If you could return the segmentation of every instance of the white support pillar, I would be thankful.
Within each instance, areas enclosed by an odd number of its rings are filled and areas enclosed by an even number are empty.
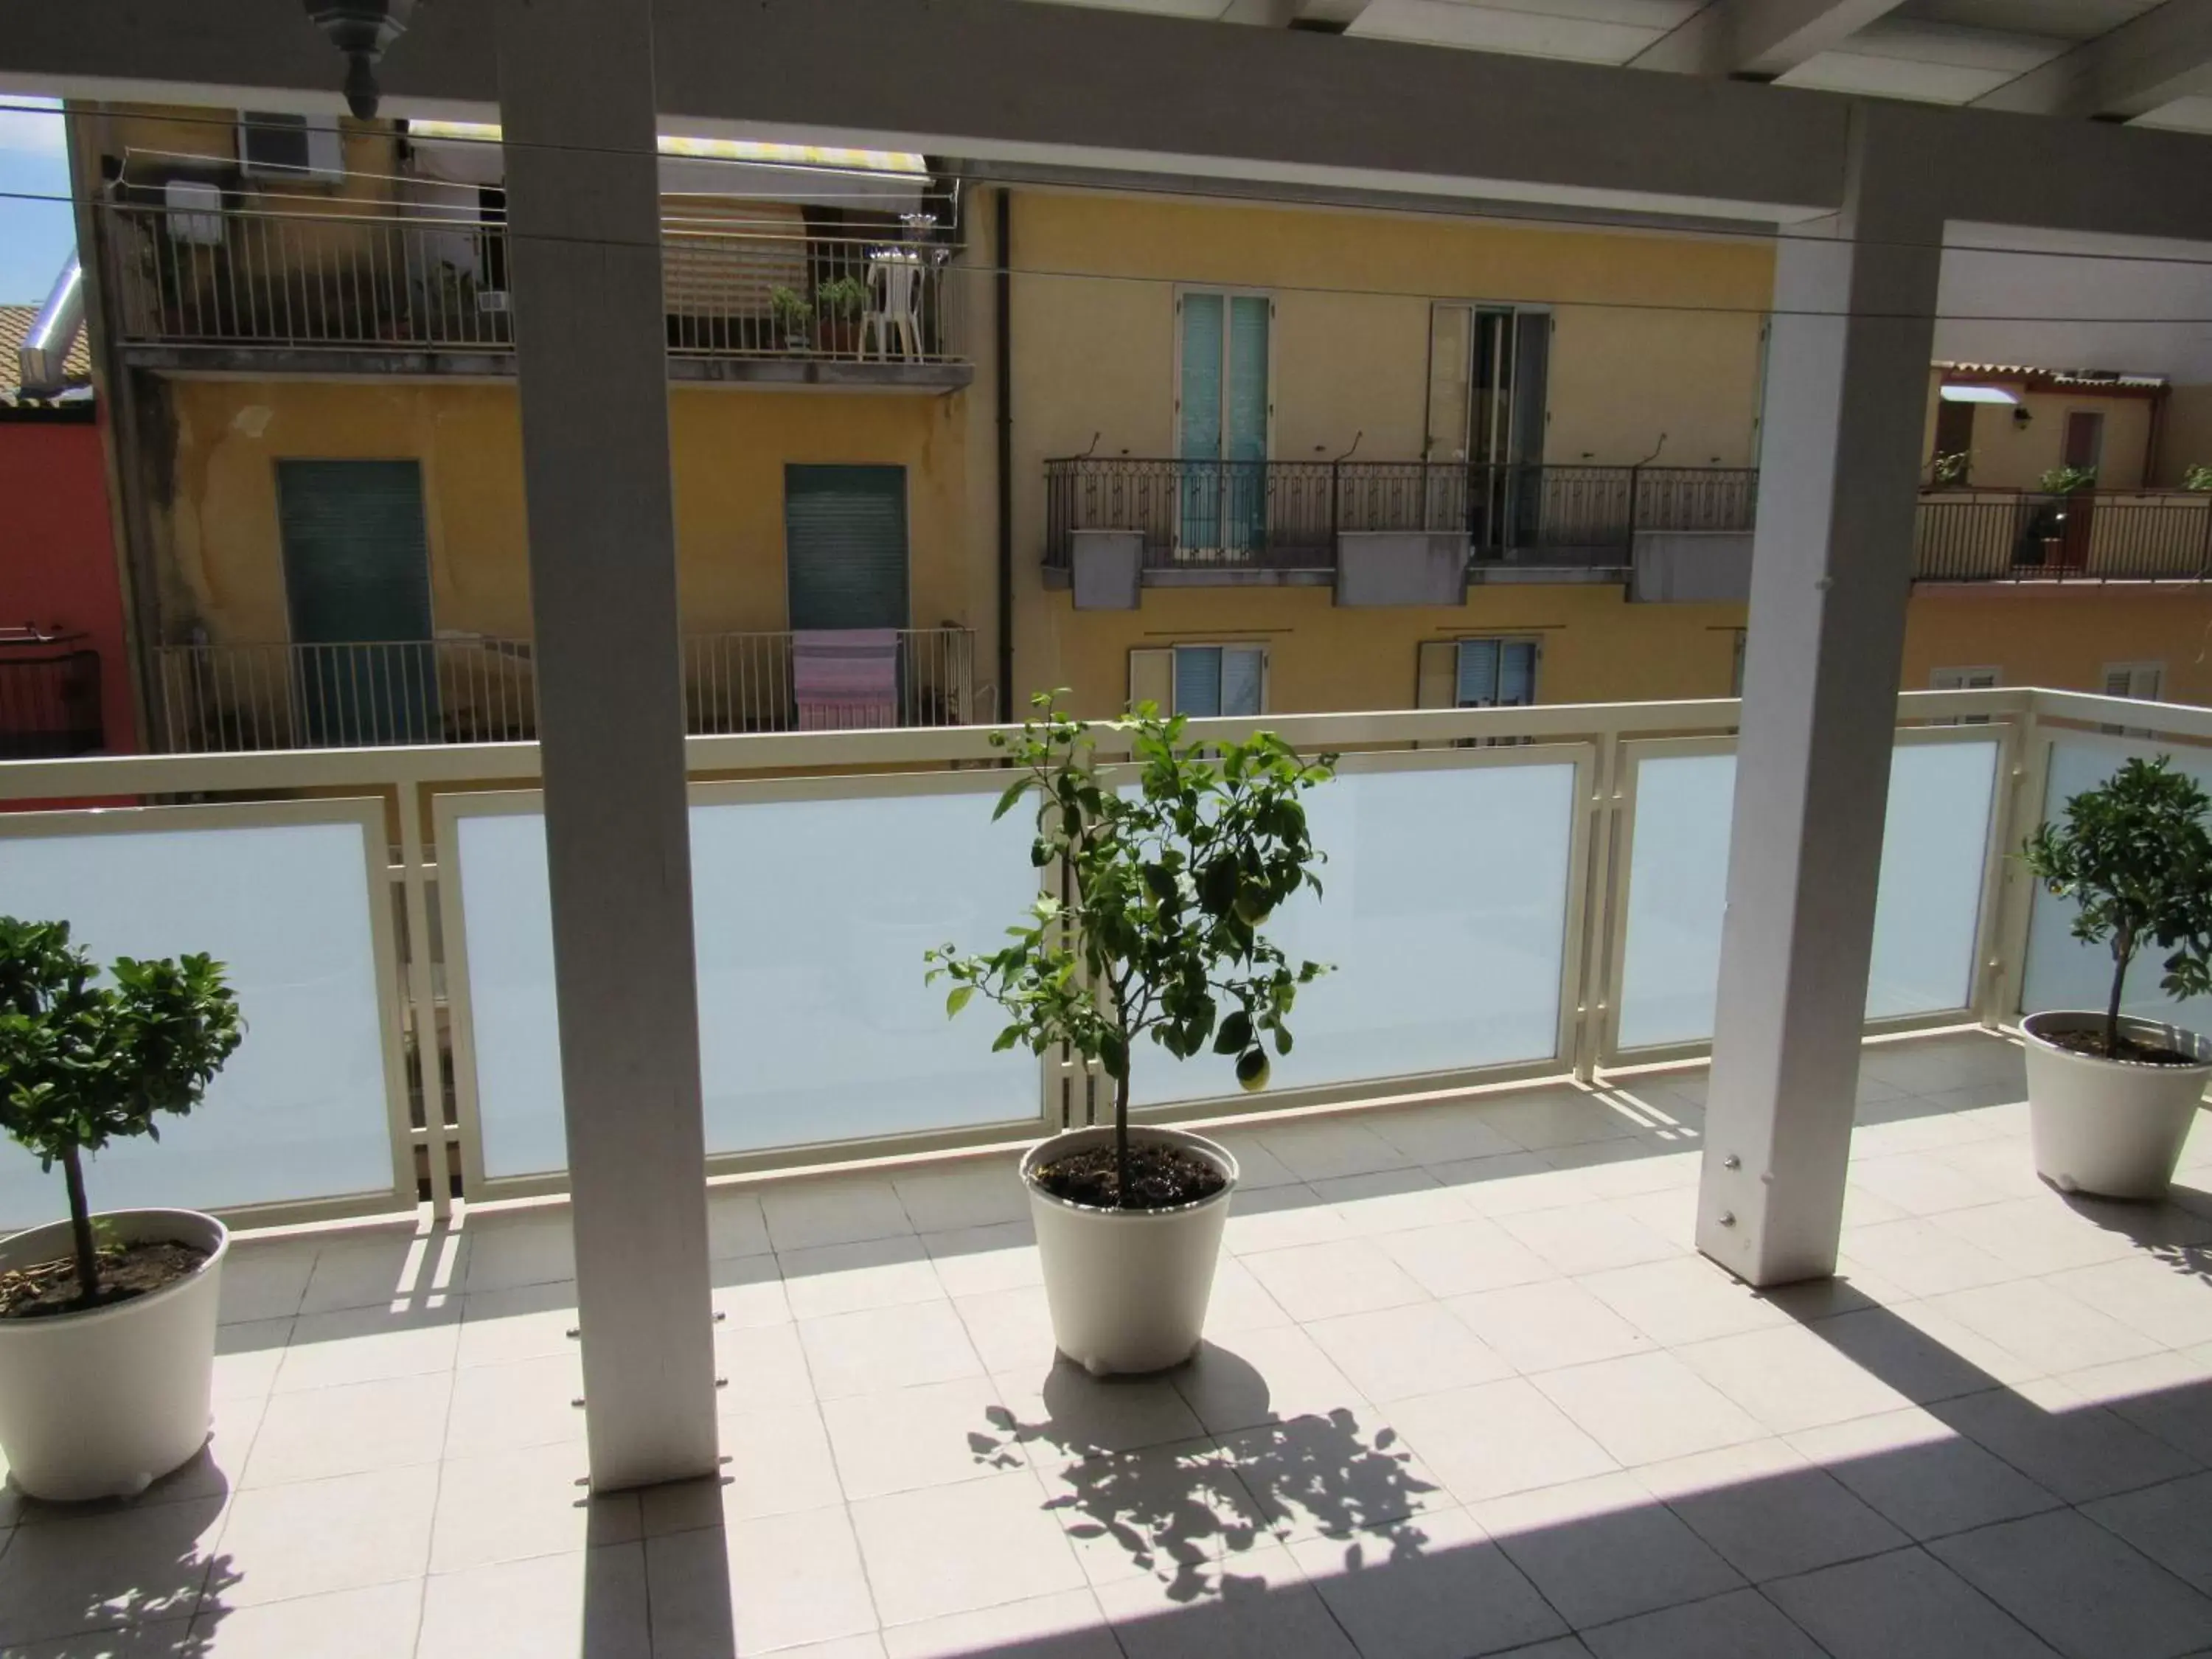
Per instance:
[[[717,1442],[662,282],[651,5],[647,0],[501,0],[497,73],[504,140],[560,1042],[592,1484],[602,1491],[712,1473]]]
[[[1855,111],[1845,209],[1818,227],[1794,227],[1778,249],[1726,914],[1697,1237],[1699,1249],[1747,1281],[1761,1286],[1826,1275],[1834,1268],[1847,1170],[1911,561],[1915,505],[1943,222],[1938,156],[1911,143],[1912,120],[1863,105]]]

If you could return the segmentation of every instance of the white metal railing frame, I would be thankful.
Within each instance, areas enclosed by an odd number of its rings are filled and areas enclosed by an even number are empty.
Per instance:
[[[1693,1058],[1708,1045],[1618,1052],[1613,1048],[1636,764],[1658,744],[1687,738],[1725,747],[1741,715],[1735,698],[1652,702],[1300,714],[1193,721],[1194,737],[1230,739],[1270,729],[1305,752],[1341,751],[1348,769],[1410,765],[1509,766],[1573,761],[1577,769],[1558,1054],[1535,1061],[1455,1073],[1381,1079],[1182,1103],[1146,1112],[1158,1119],[1275,1111],[1571,1073],[1587,1080],[1609,1070]],[[434,959],[434,906],[450,927],[458,887],[448,824],[489,786],[534,793],[541,775],[538,744],[523,742],[0,762],[0,802],[191,798],[194,824],[252,822],[274,792],[324,792],[380,799],[386,824],[398,828],[384,872],[398,917],[392,1053],[416,1054],[426,1126],[394,1147],[395,1170],[411,1166],[418,1146],[431,1170],[425,1198],[434,1214],[451,1212],[454,1173],[468,1202],[560,1189],[562,1179],[483,1181],[474,1108],[436,1041],[442,1011],[453,1016],[455,1069],[465,1052],[462,995],[441,998],[440,973],[459,985],[453,959]],[[2057,737],[2117,726],[2154,731],[2160,743],[2212,746],[2212,708],[2023,688],[1901,693],[1900,742],[1996,739],[2001,745],[1979,923],[1977,992],[1972,1006],[1883,1024],[1890,1030],[1975,1021],[1995,1028],[2018,1012],[2034,884],[2009,854],[2042,811],[2051,747]],[[963,726],[690,737],[685,751],[696,799],[815,774],[807,787],[871,795],[1001,760],[990,738],[1012,727]],[[716,1174],[889,1158],[1006,1139],[1004,1125],[722,1156],[711,1164]],[[374,1195],[258,1206],[234,1212],[240,1223],[262,1225],[360,1212]],[[1105,762],[1127,755],[1127,736],[1108,726],[1097,732]],[[1035,1130],[1057,1125],[1051,1076],[1046,1077]],[[89,819],[89,808],[44,815],[55,828]]]

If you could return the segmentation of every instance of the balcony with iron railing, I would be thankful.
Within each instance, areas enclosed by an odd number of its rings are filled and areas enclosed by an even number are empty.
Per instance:
[[[152,652],[157,725],[166,751],[212,753],[391,744],[441,744],[531,741],[538,737],[536,672],[529,640],[455,635],[431,641],[331,643],[235,642],[159,646]],[[992,712],[977,702],[973,631],[951,627],[870,633],[734,632],[688,635],[681,641],[687,732],[692,735],[971,724]]]
[[[116,335],[134,362],[146,367],[481,374],[512,373],[513,335],[507,228],[498,221],[430,215],[280,211],[230,207],[198,213],[115,201],[100,208]],[[817,234],[793,222],[758,224],[686,216],[672,207],[664,220],[662,246],[670,374],[678,380],[849,385],[944,391],[969,383],[953,246],[900,231]]]
[[[104,748],[106,740],[102,707],[100,657],[81,634],[47,634],[35,629],[0,629],[0,760],[53,758],[94,753]]]
[[[1472,569],[1625,571],[1640,530],[1744,532],[1752,527],[1757,475],[1753,469],[1480,465],[1445,462],[1282,462],[1077,457],[1047,461],[1047,570],[1066,570],[1078,532],[1138,532],[1148,579],[1273,572],[1323,578],[1336,568],[1339,537],[1364,532],[1464,534]]]
[[[1919,581],[1972,584],[2203,580],[2212,575],[2212,492],[2081,490],[2069,495],[1968,489],[1928,490],[1920,498],[1916,532],[1915,574]]]

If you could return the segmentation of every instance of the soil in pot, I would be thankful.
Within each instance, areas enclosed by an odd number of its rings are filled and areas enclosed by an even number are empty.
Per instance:
[[[15,1269],[0,1271],[0,1319],[30,1319],[112,1305],[162,1289],[198,1272],[208,1258],[208,1253],[188,1244],[163,1241],[109,1246],[100,1249],[100,1295],[90,1304],[80,1299],[74,1256],[65,1256]]]
[[[1130,1147],[1130,1188],[1126,1205],[1120,1188],[1114,1147],[1109,1144],[1074,1152],[1036,1166],[1033,1176],[1047,1193],[1065,1201],[1092,1207],[1157,1210],[1187,1206],[1215,1195],[1227,1184],[1213,1164],[1179,1147],[1165,1144],[1138,1142]]]
[[[2202,1063],[2197,1057],[2161,1044],[2141,1042],[2122,1033],[2116,1048],[2108,1046],[2104,1030],[2094,1029],[2081,1029],[2045,1033],[2042,1040],[2069,1052],[2098,1058],[2156,1066],[2195,1066]]]

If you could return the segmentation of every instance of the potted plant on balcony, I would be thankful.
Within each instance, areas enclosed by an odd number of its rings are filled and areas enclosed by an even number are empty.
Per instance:
[[[777,286],[770,289],[768,301],[775,338],[784,351],[803,355],[811,349],[814,309],[805,295],[791,287]]]
[[[1189,1132],[1129,1123],[1133,1058],[1142,1038],[1186,1060],[1207,1049],[1229,1057],[1244,1090],[1266,1086],[1269,1048],[1288,1054],[1296,991],[1327,970],[1312,961],[1293,964],[1257,931],[1280,902],[1319,883],[1301,794],[1331,777],[1334,757],[1308,763],[1270,732],[1233,743],[1186,741],[1184,716],[1162,719],[1149,702],[1112,728],[1128,735],[1136,774],[1123,786],[1097,778],[1092,732],[1042,694],[1018,737],[994,736],[1021,774],[1000,797],[997,817],[1033,794],[1038,815],[1032,863],[1065,869],[1067,900],[1042,897],[998,951],[963,957],[951,945],[927,953],[930,981],[949,978],[948,1014],[957,1014],[979,990],[1008,1015],[994,1048],[1063,1048],[1099,1066],[1115,1090],[1112,1125],[1066,1131],[1031,1149],[1023,1161],[1058,1349],[1096,1375],[1151,1372],[1182,1363],[1197,1348],[1237,1167],[1227,1149]]]
[[[2157,1199],[2166,1194],[2212,1069],[2212,1041],[2172,1025],[2122,1014],[2126,978],[2137,953],[2150,946],[2166,951],[2161,987],[2174,999],[2212,991],[2212,839],[2203,822],[2212,799],[2164,757],[2129,760],[2106,784],[2069,799],[2063,824],[2044,823],[2024,846],[2023,861],[2052,895],[2076,901],[2075,938],[2108,945],[2114,967],[2104,1012],[2050,1011],[2023,1020],[2034,1153],[2039,1174],[2061,1190],[2118,1198]]]
[[[70,946],[68,925],[0,917],[0,1128],[65,1179],[70,1218],[0,1240],[0,1443],[16,1485],[38,1498],[66,1501],[134,1494],[195,1455],[208,1435],[220,1270],[228,1237],[219,1221],[191,1211],[147,1209],[92,1215],[85,1190],[83,1161],[117,1138],[158,1136],[157,1116],[190,1112],[240,1040],[243,1024],[220,965],[204,955],[113,963],[105,984],[88,953]]]
[[[818,345],[825,355],[842,359],[857,358],[860,354],[860,319],[870,302],[871,294],[867,282],[859,275],[848,275],[824,281],[816,286],[815,303],[820,317]]]

